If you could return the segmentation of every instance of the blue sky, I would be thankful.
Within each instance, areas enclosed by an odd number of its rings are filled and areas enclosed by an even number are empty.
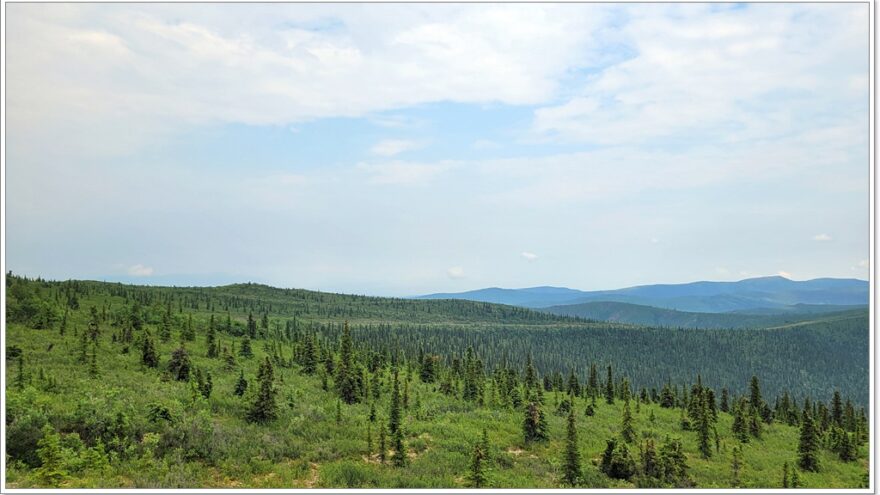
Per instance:
[[[783,274],[791,278],[868,277],[869,238],[868,11],[867,4],[475,4],[183,4],[11,4],[7,6],[6,262],[12,272],[57,279],[82,278],[182,285],[257,281],[279,286],[382,295],[407,295],[495,286],[553,285],[592,289]]]

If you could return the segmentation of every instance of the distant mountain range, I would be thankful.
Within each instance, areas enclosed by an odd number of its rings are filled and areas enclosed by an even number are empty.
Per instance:
[[[681,284],[669,284],[647,285],[614,290],[586,291],[556,287],[537,287],[521,289],[490,288],[458,293],[442,293],[419,296],[420,299],[461,299],[536,308],[556,307],[552,311],[562,313],[558,306],[579,305],[592,302],[614,302],[695,313],[723,313],[732,312],[752,314],[777,314],[830,311],[841,310],[840,306],[863,306],[869,304],[869,285],[866,280],[823,278],[804,281],[795,281],[779,276],[771,276],[731,282],[711,282],[705,281]]]

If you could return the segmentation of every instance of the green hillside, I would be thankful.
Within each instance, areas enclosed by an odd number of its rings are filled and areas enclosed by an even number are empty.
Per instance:
[[[776,330],[686,331],[591,323],[511,307],[461,301],[414,301],[337,295],[245,285],[214,288],[152,288],[90,282],[56,283],[7,277],[7,487],[406,487],[566,487],[565,450],[580,453],[578,486],[781,487],[785,462],[801,487],[867,487],[867,425],[863,406],[867,392],[867,319],[809,323]],[[806,458],[818,460],[818,471],[798,468],[801,431],[816,434]],[[576,441],[567,442],[566,405],[573,403]],[[523,424],[534,418],[538,438],[526,441]],[[380,460],[380,431],[385,431],[386,461]],[[757,374],[759,397],[748,381]],[[844,393],[840,401],[831,401],[835,388]],[[629,409],[631,429],[623,426]],[[605,456],[609,440],[617,446]],[[485,428],[488,446],[479,441]]]

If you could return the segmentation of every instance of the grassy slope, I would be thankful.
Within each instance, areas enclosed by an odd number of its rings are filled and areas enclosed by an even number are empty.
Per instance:
[[[189,347],[195,365],[213,373],[215,391],[209,400],[191,402],[187,384],[161,381],[159,371],[142,369],[137,350],[122,355],[105,333],[99,354],[100,379],[88,379],[86,366],[76,362],[77,341],[70,329],[64,338],[54,330],[33,330],[10,324],[6,344],[21,347],[27,356],[26,369],[32,385],[19,392],[9,379],[7,408],[16,411],[43,408],[51,419],[69,415],[80,401],[95,404],[97,411],[123,411],[146,431],[156,430],[145,418],[148,403],[159,402],[172,407],[184,424],[204,416],[212,427],[208,442],[211,461],[186,461],[180,452],[171,452],[163,458],[137,455],[148,448],[149,440],[136,447],[134,458],[113,463],[112,470],[103,474],[74,472],[64,487],[335,487],[346,486],[409,487],[463,487],[470,449],[482,428],[487,427],[495,453],[490,478],[494,487],[557,487],[564,434],[563,419],[552,414],[554,395],[549,393],[546,402],[552,440],[544,444],[524,446],[520,432],[521,412],[509,410],[473,409],[459,401],[452,400],[414,379],[410,384],[410,404],[420,395],[421,413],[410,409],[405,424],[408,433],[407,444],[415,456],[407,468],[397,469],[365,458],[367,405],[343,406],[343,424],[335,425],[335,394],[321,390],[318,378],[302,376],[293,369],[276,369],[284,379],[279,396],[280,418],[269,426],[255,426],[242,421],[247,401],[231,395],[238,372],[223,372],[220,361],[206,359],[202,333]],[[635,418],[640,435],[653,430],[661,440],[667,434],[683,438],[693,480],[701,487],[728,486],[731,456],[730,415],[720,414],[719,431],[722,437],[722,450],[707,462],[698,458],[695,434],[679,430],[679,412],[653,406],[658,424],[648,425],[648,405]],[[782,462],[796,460],[797,429],[776,424],[768,427],[764,439],[745,445],[742,478],[745,487],[779,487]],[[603,476],[591,461],[600,457],[606,439],[618,433],[622,404],[600,405],[595,417],[579,416],[579,438],[589,486],[632,486]],[[801,473],[804,487],[860,487],[867,471],[866,448],[862,448],[860,461],[841,464],[830,453],[822,452],[823,470],[819,474]],[[19,466],[7,467],[8,487],[30,487],[38,484],[32,472]],[[238,360],[252,384],[258,361],[264,354],[261,341],[256,341],[254,359]],[[38,369],[58,380],[60,389],[54,393],[39,390]],[[85,328],[85,310],[73,314],[70,327]],[[158,345],[164,366],[176,343]],[[387,416],[387,392],[379,404],[379,416]],[[8,363],[7,377],[18,375],[14,363]],[[230,337],[221,334],[221,341],[228,344]],[[577,406],[581,412],[585,404],[579,400]],[[97,301],[83,301],[83,308]]]

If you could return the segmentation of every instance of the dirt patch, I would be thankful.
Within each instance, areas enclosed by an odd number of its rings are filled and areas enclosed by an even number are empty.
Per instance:
[[[309,477],[306,481],[306,488],[313,488],[318,481],[319,477],[319,470],[318,472],[319,465],[311,461],[309,464],[310,473]]]
[[[513,447],[509,447],[506,452],[509,454],[516,456],[522,455],[524,452],[523,450],[518,448]]]

